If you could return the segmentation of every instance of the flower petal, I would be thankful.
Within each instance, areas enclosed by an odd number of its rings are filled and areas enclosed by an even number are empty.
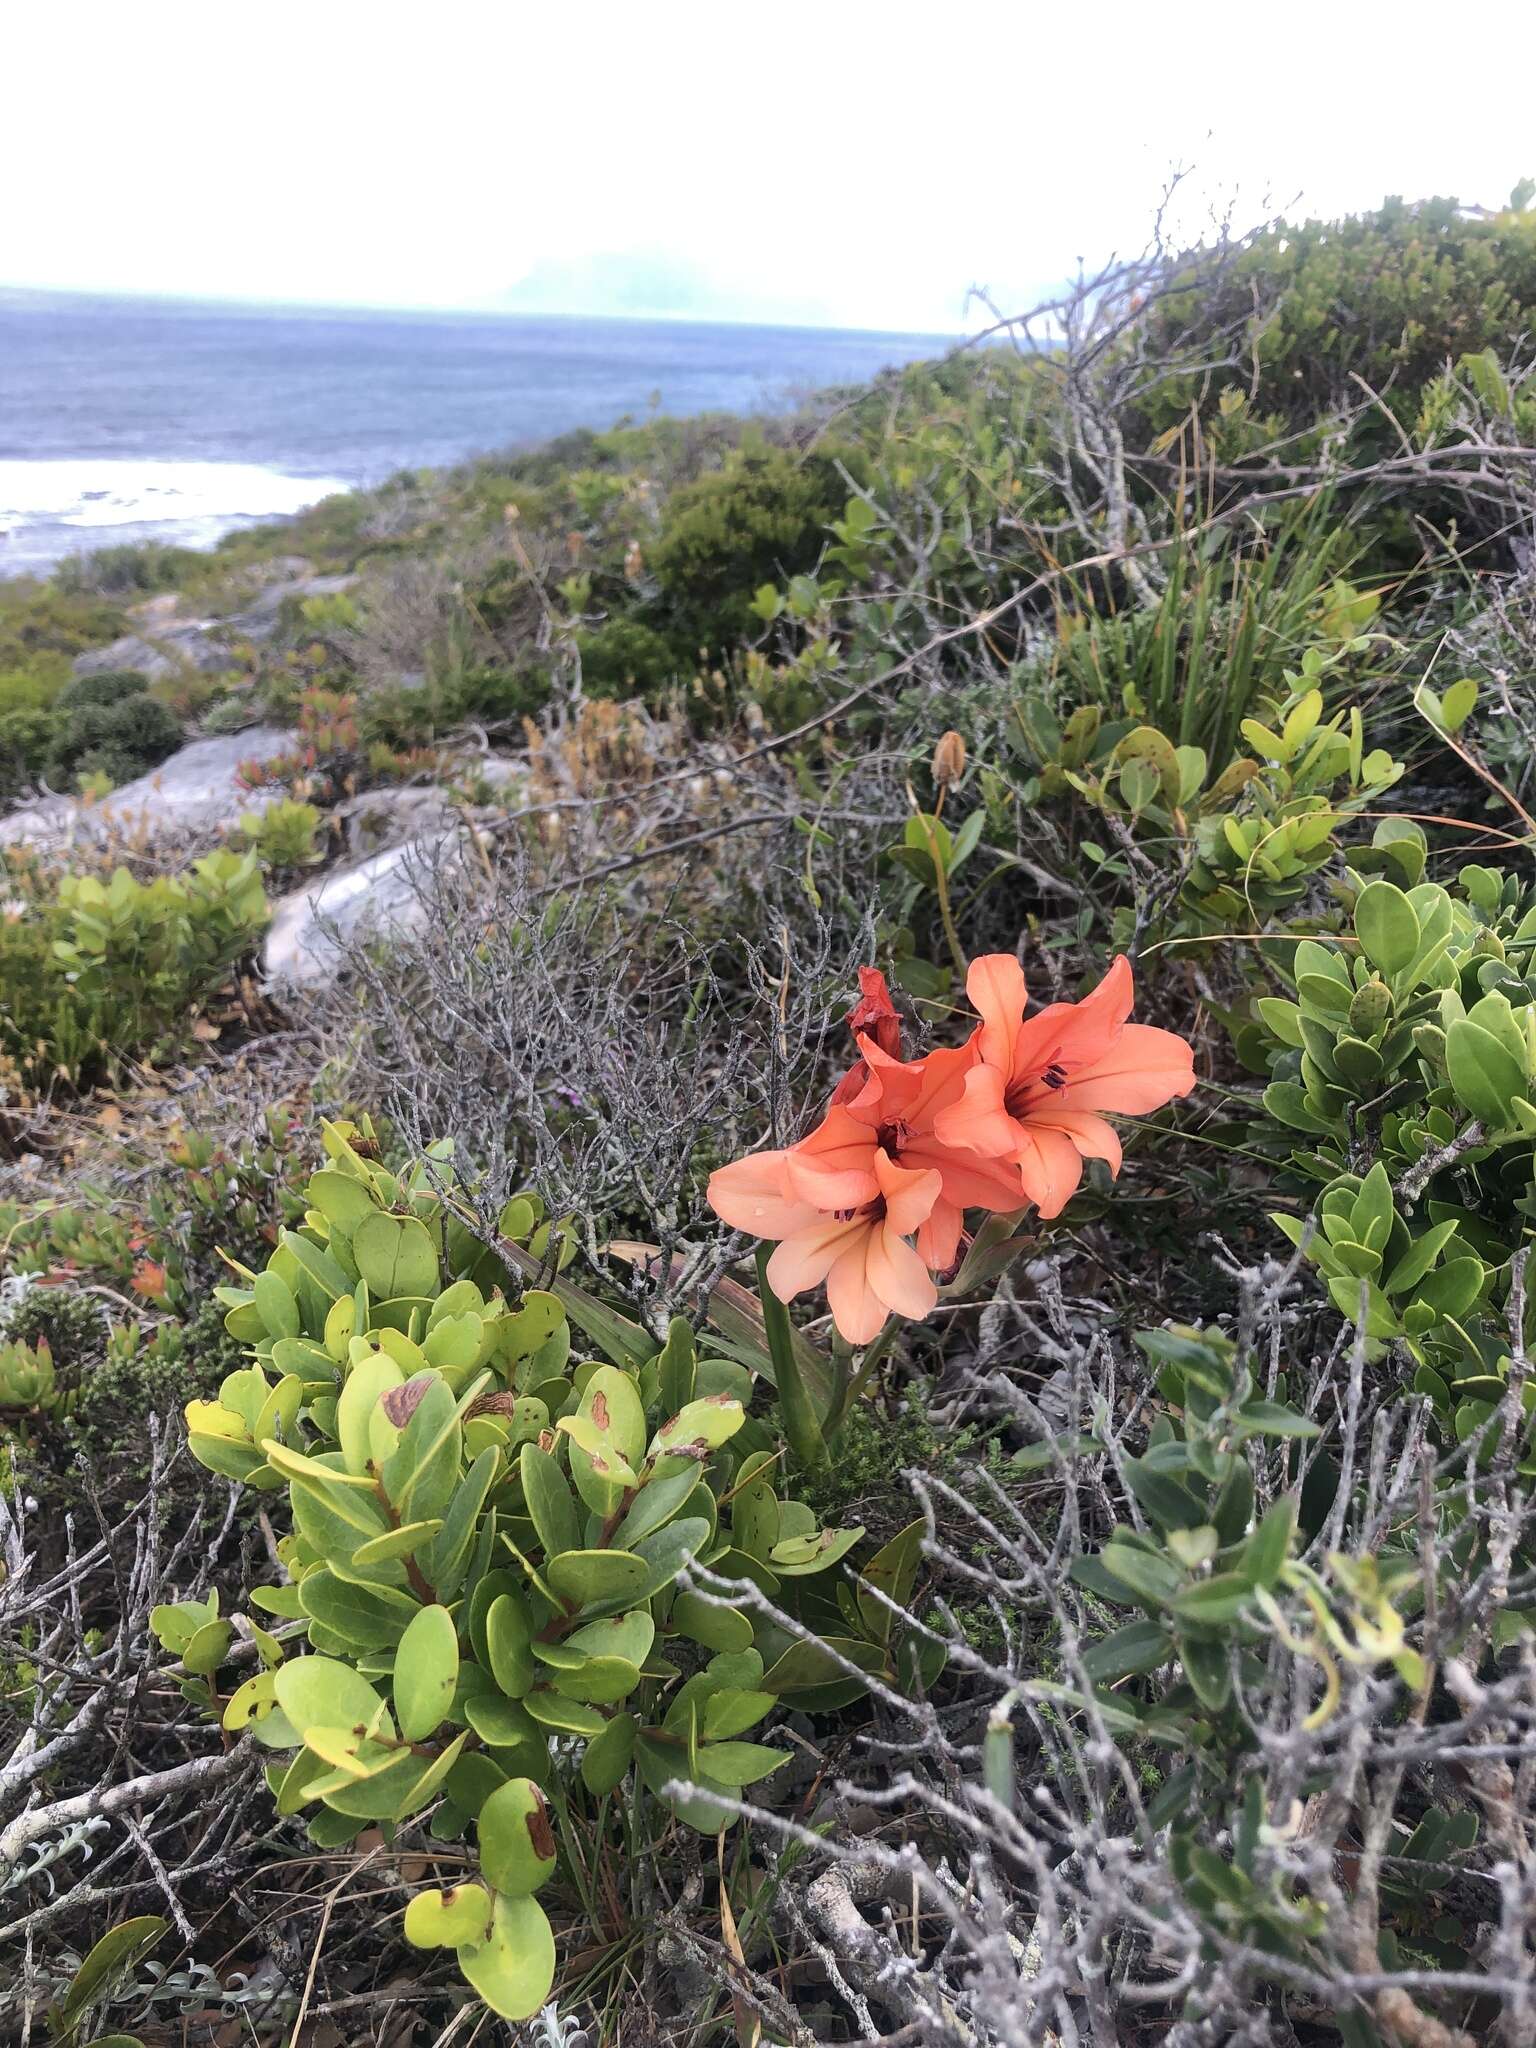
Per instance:
[[[1042,1104],[1032,1112],[1028,1120],[1031,1128],[1056,1130],[1067,1136],[1083,1157],[1099,1159],[1108,1163],[1112,1175],[1118,1175],[1122,1161],[1122,1146],[1113,1128],[1099,1116],[1051,1104]]]
[[[816,1210],[788,1194],[785,1183],[785,1153],[779,1150],[748,1155],[714,1171],[708,1183],[707,1198],[714,1211],[730,1226],[767,1239],[783,1238],[815,1219]]]
[[[1128,958],[1120,954],[1100,982],[1084,999],[1070,1006],[1060,1034],[1058,1056],[1070,1073],[1102,1057],[1116,1043],[1131,1012],[1134,999],[1134,982]]]
[[[827,1278],[828,1303],[837,1329],[848,1342],[857,1345],[869,1343],[879,1334],[887,1319],[888,1308],[871,1286],[867,1266],[865,1245],[861,1243],[849,1248],[834,1264]]]
[[[915,1138],[902,1149],[902,1162],[913,1169],[928,1168],[939,1171],[943,1186],[943,1199],[960,1209],[981,1208],[1004,1213],[1023,1208],[1027,1202],[1012,1157],[983,1156],[947,1147],[936,1137]],[[1010,1119],[1010,1156],[1017,1148],[1020,1127]]]
[[[941,1276],[950,1272],[956,1262],[962,1232],[963,1220],[961,1208],[946,1198],[941,1197],[928,1218],[919,1228],[916,1241],[917,1253],[929,1271]]]
[[[876,1169],[880,1190],[885,1199],[885,1224],[899,1236],[910,1236],[927,1219],[942,1192],[942,1177],[936,1170],[913,1170],[897,1164],[882,1152],[876,1155]]]
[[[843,1106],[832,1106],[819,1127],[785,1153],[785,1189],[793,1197],[827,1211],[856,1209],[873,1200],[880,1189],[874,1167],[879,1152],[873,1127]]]
[[[1072,1141],[1062,1132],[1031,1124],[1021,1127],[1019,1145],[1016,1157],[1024,1190],[1044,1219],[1058,1215],[1079,1185],[1082,1175],[1082,1158]]]
[[[884,1226],[872,1233],[865,1254],[867,1284],[887,1310],[910,1320],[924,1320],[937,1303],[937,1288],[920,1255],[899,1235],[888,1218]]]
[[[1176,1034],[1154,1027],[1130,1024],[1123,1027],[1114,1045],[1089,1066],[1072,1074],[1060,1097],[1061,1106],[1077,1110],[1104,1110],[1126,1114],[1143,1114],[1160,1107],[1173,1098],[1188,1094],[1195,1084],[1192,1047]]]
[[[1023,971],[1017,959],[1005,953],[978,957],[969,964],[966,987],[968,998],[984,1021],[977,1035],[981,1058],[1006,1076],[1012,1072],[1014,1041],[1025,1011],[1027,992]]]
[[[836,1261],[867,1237],[874,1226],[868,1218],[841,1220],[816,1214],[814,1220],[780,1243],[768,1262],[767,1275],[771,1291],[782,1301],[788,1302],[797,1295],[821,1284]]]
[[[965,1075],[961,1099],[934,1115],[934,1132],[942,1144],[957,1151],[969,1151],[987,1157],[1011,1156],[1018,1142],[1018,1126],[1003,1105],[1008,1073],[989,1062],[972,1067]]]

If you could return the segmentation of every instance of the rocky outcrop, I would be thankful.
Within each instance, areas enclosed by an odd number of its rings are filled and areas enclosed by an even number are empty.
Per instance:
[[[443,829],[427,837],[418,837],[331,872],[323,880],[296,891],[276,903],[263,954],[263,971],[274,985],[324,986],[337,978],[348,945],[369,937],[396,938],[425,927],[431,915],[430,870],[439,860],[457,857],[449,830]]]
[[[223,617],[195,617],[186,612],[184,599],[172,592],[148,599],[131,610],[135,630],[104,647],[79,655],[72,666],[77,676],[121,670],[137,671],[157,682],[188,670],[217,674],[237,665],[240,644],[265,640],[276,632],[284,606],[289,600],[334,595],[350,587],[358,579],[347,575],[314,576],[301,558],[287,558],[277,566],[298,571],[267,582],[241,610]]]
[[[123,786],[104,799],[87,803],[67,796],[48,799],[0,819],[0,843],[55,848],[84,839],[97,841],[133,834],[149,842],[234,828],[242,812],[262,808],[281,791],[246,791],[237,784],[238,766],[249,759],[269,760],[293,750],[295,734],[272,726],[255,726],[237,734],[193,741],[146,775]]]

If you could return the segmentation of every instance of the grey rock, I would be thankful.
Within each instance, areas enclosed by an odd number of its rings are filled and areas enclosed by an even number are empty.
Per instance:
[[[74,675],[82,676],[115,671],[136,671],[157,682],[178,672],[178,662],[150,641],[137,635],[125,635],[107,646],[78,655],[73,664]]]
[[[424,928],[432,916],[428,869],[443,856],[446,833],[427,839],[414,839],[332,872],[317,884],[295,891],[276,904],[263,953],[263,970],[271,983],[313,987],[330,984],[339,976],[348,943],[372,936],[396,938]]]
[[[232,639],[261,640],[268,638],[276,631],[282,607],[289,600],[333,595],[345,591],[359,580],[353,575],[341,574],[319,577],[306,574],[268,584],[241,610],[218,622],[225,635]]]
[[[240,763],[252,759],[268,760],[291,751],[296,741],[292,732],[269,726],[257,726],[232,735],[197,740],[177,752],[149,774],[121,787],[105,799],[88,805],[64,796],[23,809],[0,821],[0,843],[57,846],[79,840],[105,840],[138,830],[149,840],[232,827],[244,811],[263,808],[282,792],[240,790],[235,781]]]
[[[276,631],[282,607],[288,599],[327,596],[346,590],[358,580],[354,574],[314,576],[304,558],[289,557],[271,566],[295,572],[277,577],[260,588],[240,611],[225,617],[195,618],[183,616],[180,597],[171,592],[155,596],[131,608],[137,631],[77,657],[72,666],[77,676],[121,669],[139,671],[155,682],[191,669],[214,674],[234,666],[236,644],[267,639]]]

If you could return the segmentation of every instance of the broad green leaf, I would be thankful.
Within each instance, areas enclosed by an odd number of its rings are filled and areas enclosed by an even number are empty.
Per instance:
[[[1436,1225],[1413,1242],[1409,1249],[1388,1273],[1383,1283],[1384,1292],[1393,1295],[1410,1291],[1429,1273],[1440,1253],[1456,1234],[1458,1221],[1454,1217]]]
[[[1274,1585],[1289,1555],[1290,1544],[1295,1527],[1295,1504],[1287,1494],[1275,1502],[1248,1540],[1240,1561],[1240,1572],[1253,1586],[1267,1590]]]
[[[698,1752],[701,1767],[706,1778],[714,1783],[737,1789],[753,1784],[768,1776],[790,1760],[789,1752],[777,1751],[761,1745],[738,1741],[721,1741],[702,1744]]]
[[[534,1669],[530,1648],[532,1623],[526,1603],[518,1594],[502,1593],[489,1605],[484,1624],[486,1649],[492,1674],[504,1694],[513,1699],[521,1698],[533,1683]]]
[[[586,1657],[623,1658],[637,1666],[643,1665],[650,1654],[655,1638],[655,1623],[647,1609],[638,1608],[628,1613],[612,1615],[585,1624],[571,1632],[565,1639],[565,1647]]]
[[[269,1269],[258,1275],[254,1284],[254,1304],[264,1323],[268,1334],[275,1339],[298,1337],[302,1331],[298,1304],[291,1290],[277,1273]]]
[[[738,1651],[749,1647],[753,1640],[753,1627],[748,1615],[737,1609],[718,1605],[695,1592],[680,1592],[673,1603],[669,1626],[689,1639],[715,1651]]]
[[[570,1699],[596,1705],[613,1705],[627,1699],[636,1689],[640,1681],[640,1671],[636,1664],[620,1656],[596,1656],[585,1659],[576,1668],[564,1668],[557,1671],[554,1680],[555,1689]]]
[[[351,1729],[377,1729],[392,1737],[394,1729],[378,1693],[352,1666],[328,1657],[309,1655],[287,1661],[275,1674],[278,1704],[302,1737],[311,1726]]]
[[[926,1524],[920,1519],[909,1524],[883,1546],[860,1568],[859,1575],[868,1585],[899,1605],[906,1605],[910,1600],[921,1564]],[[856,1595],[859,1612],[865,1628],[876,1641],[889,1641],[894,1618],[889,1609],[867,1591],[859,1590]]]
[[[657,1430],[651,1444],[651,1455],[658,1458],[668,1454],[684,1455],[697,1461],[706,1457],[736,1434],[746,1418],[740,1401],[726,1395],[714,1395],[690,1402],[676,1415]]]
[[[532,1741],[547,1749],[547,1737],[532,1717],[517,1701],[493,1692],[467,1698],[463,1705],[463,1716],[472,1730],[483,1742],[499,1751],[507,1751]]]
[[[296,1589],[301,1612],[360,1651],[385,1648],[396,1643],[419,1610],[414,1598],[393,1588],[364,1586],[338,1579],[326,1568],[307,1572]]]
[[[1446,1031],[1446,1056],[1451,1085],[1461,1103],[1491,1131],[1504,1130],[1515,1121],[1513,1101],[1525,1093],[1527,1082],[1523,1066],[1506,1045],[1490,1031],[1468,1018],[1452,1020]]]
[[[481,1886],[470,1881],[446,1891],[431,1890],[417,1893],[406,1907],[403,1929],[406,1941],[419,1948],[459,1947],[485,1940],[489,1934],[492,1916],[492,1898]]]
[[[233,1636],[233,1628],[227,1620],[217,1620],[206,1623],[194,1632],[182,1654],[183,1667],[191,1674],[208,1677],[217,1670],[222,1663]]]
[[[360,1224],[377,1212],[377,1206],[364,1182],[333,1169],[321,1169],[311,1176],[306,1188],[306,1199],[325,1216],[326,1221],[350,1238]]]
[[[351,1294],[354,1283],[351,1277],[335,1258],[301,1234],[285,1229],[279,1233],[279,1248],[313,1285],[322,1301],[330,1305]]]
[[[547,1559],[579,1547],[581,1539],[577,1510],[569,1484],[554,1457],[534,1443],[524,1443],[519,1450],[519,1468],[528,1511]]]
[[[644,1409],[636,1381],[631,1375],[612,1366],[602,1365],[594,1372],[584,1388],[578,1412],[611,1441],[626,1464],[637,1467],[645,1454],[646,1432]]]
[[[439,1278],[437,1254],[426,1226],[416,1217],[396,1217],[377,1210],[362,1220],[352,1233],[352,1248],[359,1272],[380,1301],[401,1296],[434,1296]]]
[[[1121,1627],[1084,1650],[1081,1660],[1085,1674],[1096,1684],[1112,1683],[1128,1676],[1151,1674],[1168,1661],[1172,1651],[1172,1638],[1159,1622],[1144,1618]]]
[[[541,1726],[565,1733],[582,1735],[590,1738],[601,1733],[605,1725],[605,1717],[592,1705],[574,1700],[560,1693],[553,1686],[536,1686],[526,1695],[523,1703],[527,1711]]]
[[[399,1525],[363,1544],[353,1554],[352,1561],[355,1566],[364,1566],[414,1555],[430,1543],[441,1530],[442,1522],[438,1517]]]
[[[170,1927],[170,1922],[159,1916],[147,1915],[126,1919],[107,1931],[91,1948],[75,1972],[63,1997],[59,2013],[66,2039],[80,2018],[110,1993],[122,1979],[150,1953]]]
[[[625,1776],[633,1759],[638,1731],[638,1723],[632,1714],[622,1713],[614,1716],[601,1733],[587,1743],[581,1761],[580,1772],[587,1789],[597,1798],[612,1792]]]
[[[621,1599],[639,1601],[650,1576],[644,1558],[634,1553],[598,1550],[571,1550],[546,1560],[543,1576],[553,1592],[570,1609],[582,1609],[605,1601]]]
[[[397,1447],[384,1466],[383,1484],[402,1521],[418,1521],[442,1516],[460,1479],[462,1434],[455,1394],[444,1379],[434,1375],[412,1410]],[[411,1382],[386,1399],[386,1407],[404,1400],[419,1382]]]
[[[426,1565],[428,1579],[443,1600],[454,1598],[463,1580],[485,1503],[501,1467],[501,1452],[493,1446],[479,1453],[453,1494]]]
[[[501,1895],[518,1899],[531,1894],[546,1882],[557,1863],[556,1844],[549,1808],[539,1787],[528,1778],[514,1778],[494,1792],[481,1808],[477,1822],[482,1870],[490,1884]]]
[[[1141,1597],[1159,1605],[1169,1604],[1181,1585],[1180,1573],[1169,1561],[1126,1543],[1112,1541],[1099,1553],[1100,1561],[1113,1577]]]
[[[1245,1612],[1251,1602],[1254,1587],[1241,1572],[1221,1573],[1177,1592],[1168,1603],[1180,1619],[1210,1624],[1222,1624],[1236,1619]]]
[[[458,1965],[473,1989],[500,2016],[516,2023],[532,2017],[547,2000],[555,1973],[555,1948],[548,1919],[535,1898],[497,1896],[494,1903],[491,1930],[485,1941],[458,1949]]]
[[[1199,1700],[1208,1708],[1218,1711],[1225,1706],[1231,1691],[1231,1665],[1226,1642],[1206,1641],[1192,1635],[1184,1634],[1179,1637],[1178,1651],[1185,1675]]]
[[[689,1463],[672,1472],[656,1474],[644,1484],[616,1530],[612,1540],[614,1548],[629,1549],[664,1525],[687,1504],[700,1482],[698,1467]]]
[[[445,1720],[457,1686],[460,1658],[456,1628],[447,1608],[439,1604],[423,1607],[401,1637],[395,1656],[392,1685],[395,1714],[401,1736],[410,1742],[426,1740]]]
[[[1355,907],[1355,930],[1370,961],[1389,977],[1413,961],[1420,944],[1420,927],[1413,906],[1403,891],[1385,880],[1372,880],[1361,892]]]
[[[704,1701],[700,1734],[705,1741],[719,1741],[740,1735],[763,1719],[779,1702],[774,1693],[763,1691],[728,1688],[708,1695]]]
[[[636,1545],[632,1554],[642,1560],[646,1567],[645,1581],[632,1597],[630,1604],[638,1605],[665,1589],[710,1540],[711,1524],[702,1517],[682,1517]]]

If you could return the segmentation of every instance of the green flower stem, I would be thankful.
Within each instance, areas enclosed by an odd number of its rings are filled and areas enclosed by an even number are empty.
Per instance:
[[[865,1349],[856,1372],[850,1376],[844,1369],[839,1375],[839,1390],[836,1402],[827,1419],[824,1432],[829,1441],[835,1441],[864,1391],[875,1368],[889,1352],[898,1327],[898,1317],[890,1316],[876,1337]]]
[[[785,1434],[794,1456],[804,1471],[824,1469],[830,1462],[826,1440],[796,1359],[790,1321],[785,1306],[772,1291],[767,1278],[769,1247],[760,1244],[756,1254],[760,1296],[769,1350],[774,1364],[778,1398]]]

